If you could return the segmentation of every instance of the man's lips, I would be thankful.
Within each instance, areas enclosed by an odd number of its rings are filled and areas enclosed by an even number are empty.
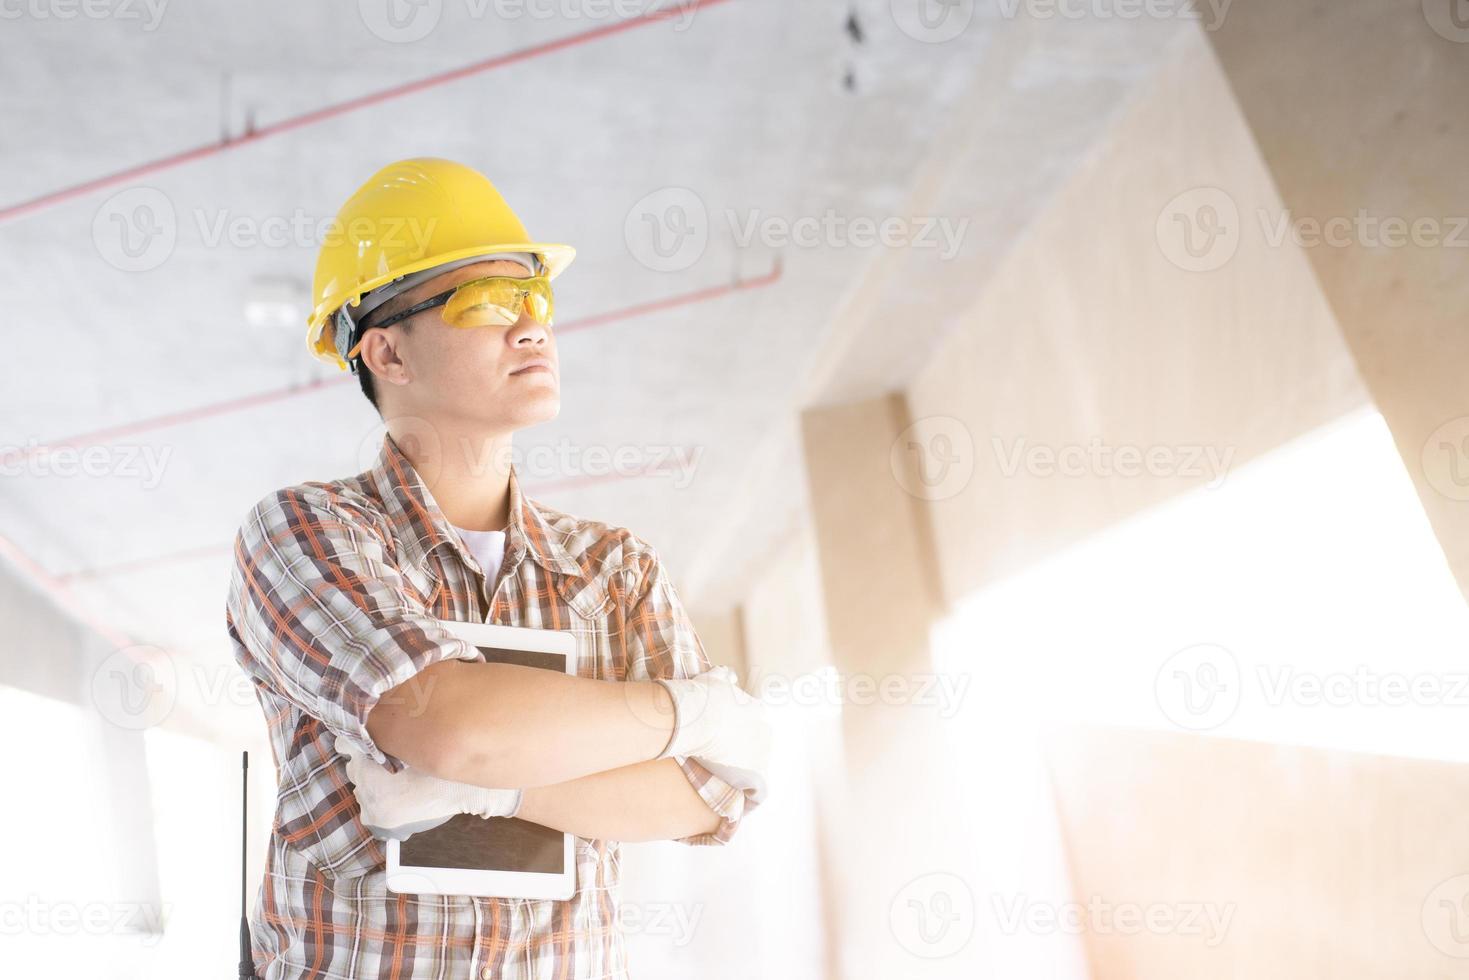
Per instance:
[[[511,376],[542,372],[548,373],[553,373],[549,362],[543,359],[535,359],[528,362],[520,368],[511,372]]]

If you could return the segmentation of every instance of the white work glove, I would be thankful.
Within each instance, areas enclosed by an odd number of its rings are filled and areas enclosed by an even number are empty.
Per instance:
[[[668,744],[657,758],[692,757],[720,778],[738,788],[752,790],[752,800],[757,803],[764,799],[772,736],[772,728],[765,704],[741,689],[733,670],[723,665],[687,679],[657,679],[669,692],[675,711],[674,728]]]
[[[336,751],[347,758],[347,773],[360,807],[362,822],[376,838],[402,841],[413,834],[432,829],[462,812],[483,817],[512,817],[518,813],[522,799],[521,789],[493,789],[442,779],[411,768],[394,773],[359,754],[348,740],[338,735],[335,744]]]

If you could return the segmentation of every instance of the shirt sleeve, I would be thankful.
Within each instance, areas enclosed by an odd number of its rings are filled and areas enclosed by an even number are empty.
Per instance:
[[[229,623],[239,638],[238,656],[247,675],[345,739],[366,756],[397,773],[405,764],[377,748],[365,725],[369,713],[385,693],[438,661],[480,659],[473,647],[438,624],[390,556],[388,543],[367,514],[349,506],[325,488],[303,486],[284,489],[260,501],[244,521],[237,536],[228,604]]]
[[[686,611],[656,552],[647,545],[637,561],[639,577],[626,623],[628,679],[690,678],[712,667]],[[752,798],[753,792],[734,787],[691,758],[674,756],[693,788],[721,820],[714,832],[678,838],[678,842],[693,845],[725,845],[731,840],[744,817],[759,806]]]

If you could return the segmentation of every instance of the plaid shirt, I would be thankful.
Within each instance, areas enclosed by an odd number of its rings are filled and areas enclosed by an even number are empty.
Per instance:
[[[394,772],[403,764],[376,747],[364,722],[382,694],[438,661],[482,659],[474,648],[433,621],[445,619],[573,631],[579,676],[617,681],[693,676],[711,666],[654,549],[624,529],[567,515],[524,498],[512,468],[505,558],[497,586],[484,575],[397,444],[387,436],[375,467],[350,479],[289,487],[260,500],[239,529],[227,607],[228,628],[236,659],[252,680],[268,724],[279,787],[266,871],[253,918],[256,966],[267,980],[282,978],[619,978],[627,975],[619,912],[619,843],[575,838],[576,892],[568,901],[395,894],[385,891],[385,847],[366,830],[333,740],[340,735]],[[679,762],[691,784],[721,819],[716,832],[681,839],[688,844],[726,844],[753,802],[690,758]]]

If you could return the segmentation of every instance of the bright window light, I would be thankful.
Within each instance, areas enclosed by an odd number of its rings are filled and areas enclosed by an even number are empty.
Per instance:
[[[1216,489],[1200,489],[1106,530],[966,601],[934,635],[939,667],[973,674],[968,723],[1013,733],[1053,723],[1098,723],[1454,761],[1469,759],[1461,723],[1469,697],[1469,658],[1463,654],[1469,614],[1381,415],[1366,409],[1299,439],[1233,472]]]

